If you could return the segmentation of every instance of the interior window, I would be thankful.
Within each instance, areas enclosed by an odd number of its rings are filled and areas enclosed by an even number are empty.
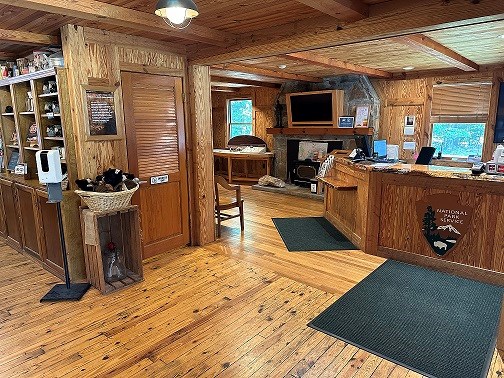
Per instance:
[[[253,135],[253,127],[252,104],[252,99],[234,99],[228,101],[228,110],[229,132],[229,139],[239,135]]]
[[[482,156],[485,129],[486,123],[434,123],[432,130],[432,139],[431,146],[436,148],[436,151],[441,152],[443,156],[451,158],[466,158],[469,156]]]
[[[485,129],[488,120],[489,104],[491,92],[491,82],[475,82],[473,83],[455,83],[434,85],[433,92],[431,118],[432,129],[431,146],[436,148],[436,152],[441,152],[443,156],[448,158],[465,159],[469,157],[482,157]]]

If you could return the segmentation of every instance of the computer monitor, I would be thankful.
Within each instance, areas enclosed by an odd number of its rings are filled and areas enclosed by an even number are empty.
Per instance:
[[[374,141],[373,142],[373,156],[376,154],[378,158],[386,158],[387,156],[387,141],[385,140],[376,140]]]
[[[422,147],[420,152],[416,160],[415,164],[424,165],[429,165],[435,153],[436,149],[437,148],[431,147]]]
[[[366,157],[371,157],[371,153],[369,144],[366,136],[360,136],[359,137],[355,137],[356,148],[361,149]]]

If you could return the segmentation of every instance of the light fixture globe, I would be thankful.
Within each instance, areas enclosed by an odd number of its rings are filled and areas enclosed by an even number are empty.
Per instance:
[[[186,27],[194,17],[198,16],[199,13],[196,4],[191,0],[159,0],[156,7],[155,14],[163,18],[171,26],[180,28],[182,24],[188,20],[190,21],[186,25],[182,26],[182,28]]]

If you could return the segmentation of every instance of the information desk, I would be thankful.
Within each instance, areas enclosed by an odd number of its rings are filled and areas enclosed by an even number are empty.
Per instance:
[[[264,161],[266,165],[266,175],[270,175],[271,171],[271,164],[274,157],[274,153],[270,152],[258,153],[252,153],[236,151],[232,151],[224,149],[214,149],[213,152],[214,154],[214,158],[224,158],[227,162],[227,178],[229,183],[232,183],[234,181],[257,181],[259,177],[253,177],[249,176],[247,161]],[[245,170],[244,175],[239,175],[235,172],[233,174],[233,168],[232,161],[234,160],[241,160],[245,162]]]
[[[328,177],[321,179],[325,187],[325,217],[337,228],[366,253],[425,266],[492,283],[504,284],[504,186],[504,177],[487,175],[473,176],[469,169],[462,168],[400,164],[392,165],[354,163],[345,158],[336,158],[336,162]]]

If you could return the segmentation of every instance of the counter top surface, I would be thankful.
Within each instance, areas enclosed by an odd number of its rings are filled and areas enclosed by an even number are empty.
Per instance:
[[[19,184],[38,189],[46,191],[46,187],[39,182],[38,180],[34,179],[25,179],[24,176],[10,173],[0,173],[0,179],[2,179],[18,183]]]
[[[476,181],[499,182],[504,183],[504,176],[487,174],[483,173],[479,175],[472,175],[471,169],[467,168],[450,167],[446,166],[430,165],[402,164],[375,163],[367,161],[355,162],[347,158],[336,157],[335,161],[338,163],[349,166],[355,169],[365,171],[382,172],[400,174],[406,174],[444,178],[462,179]]]

